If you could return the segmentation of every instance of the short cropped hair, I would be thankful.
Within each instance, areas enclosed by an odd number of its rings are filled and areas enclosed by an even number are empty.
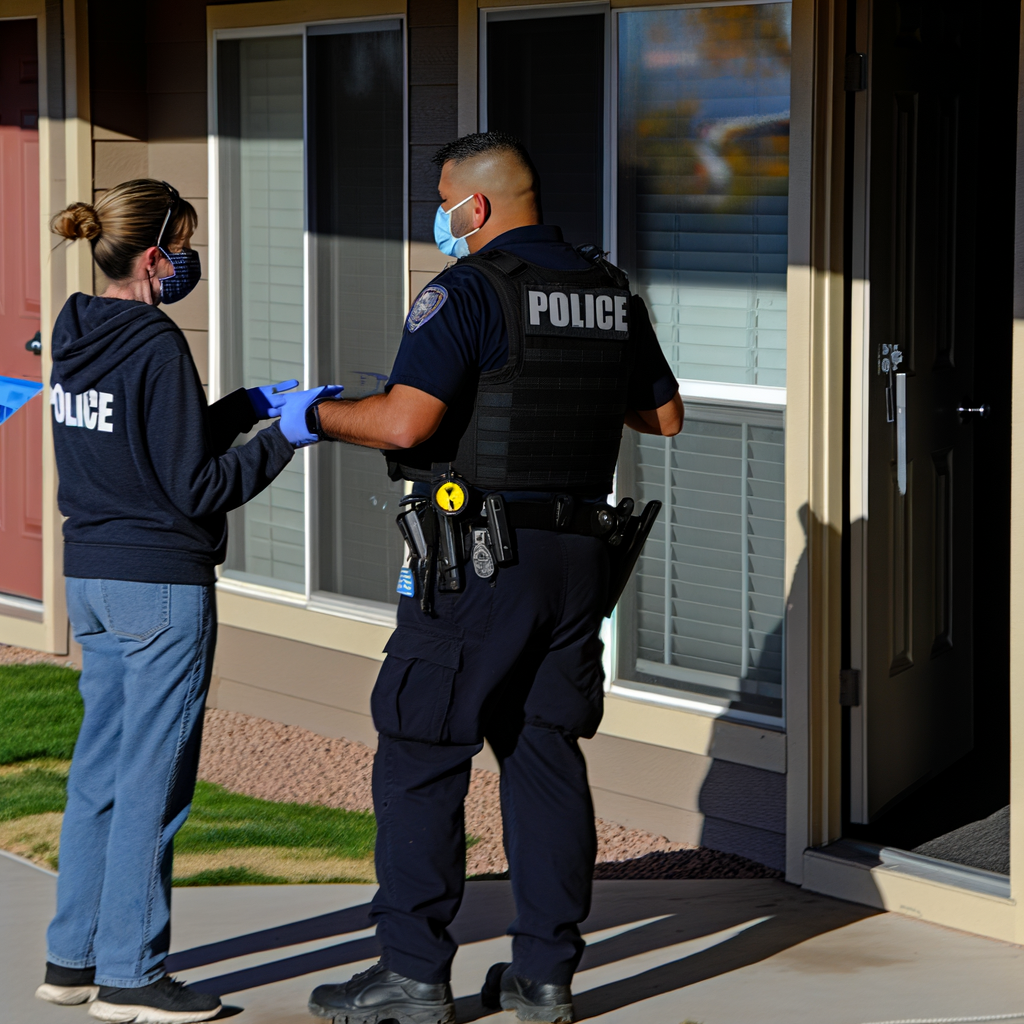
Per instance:
[[[467,134],[442,146],[434,155],[433,161],[439,168],[450,161],[458,164],[470,158],[492,152],[501,152],[514,154],[521,164],[532,173],[535,189],[539,184],[539,178],[529,154],[522,142],[516,137],[502,131],[487,131],[489,132]]]

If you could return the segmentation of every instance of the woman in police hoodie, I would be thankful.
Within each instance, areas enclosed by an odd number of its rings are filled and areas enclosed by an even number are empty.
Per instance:
[[[191,990],[166,975],[173,837],[188,816],[195,783],[204,709],[216,637],[215,566],[224,560],[227,537],[226,513],[261,493],[287,465],[297,447],[316,441],[305,427],[305,409],[334,388],[282,394],[297,381],[235,391],[209,407],[183,333],[157,306],[184,298],[201,277],[199,254],[188,246],[198,220],[194,208],[167,183],[144,179],[122,183],[94,204],[74,203],[55,217],[51,229],[68,239],[88,239],[96,262],[110,283],[101,296],[72,294],[57,319],[52,338],[51,402],[61,510],[64,516],[64,565],[69,619],[84,656],[79,686],[86,710],[72,761],[62,832],[56,914],[49,928],[46,978],[36,995],[59,1004],[91,1002],[90,1015],[103,1021],[192,1022],[214,1017],[221,1006],[216,996]],[[262,419],[281,418],[238,448],[230,445]]]

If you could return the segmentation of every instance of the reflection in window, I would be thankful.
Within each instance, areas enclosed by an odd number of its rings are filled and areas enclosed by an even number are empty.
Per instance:
[[[551,17],[552,7],[542,16],[524,18],[522,10],[491,13],[487,25],[487,129],[506,131],[523,140],[541,178],[541,201],[545,223],[560,226],[565,239],[573,244],[602,244],[604,239],[605,53],[606,17],[605,13],[574,13],[570,7],[563,16]]]
[[[345,23],[311,28],[307,44],[312,309],[317,379],[342,383],[351,391],[358,373],[387,377],[401,339],[405,308],[404,265],[403,46],[399,20]],[[384,459],[377,450],[344,444],[319,444],[314,450],[318,521],[314,589],[397,605],[395,587],[405,550],[394,521],[403,486],[388,479]]]
[[[404,67],[402,22],[396,19],[312,25],[305,34],[218,41],[218,144],[220,227],[220,350],[223,392],[285,379],[345,384],[348,395],[363,395],[388,376],[400,338],[405,309],[404,196]],[[310,481],[306,479],[307,458],[300,453],[265,492],[232,514],[226,574],[253,582],[306,592],[308,545],[310,589],[391,604],[404,547],[393,521],[402,486],[389,481],[380,452],[348,445],[323,444],[312,450]]]
[[[293,378],[304,379],[304,298],[303,41],[300,35],[284,37],[221,41],[218,46],[218,114],[221,226],[223,248],[221,319],[223,392]],[[305,590],[304,459],[295,457],[271,487],[231,515],[230,545],[225,569],[258,582],[300,591]]]
[[[619,258],[649,305],[662,345],[679,378],[784,387],[791,36],[789,3],[766,4],[620,13],[619,23]]]
[[[618,257],[648,304],[660,342],[677,376],[693,381],[785,387],[788,172],[791,42],[789,3],[769,3],[619,13]],[[671,440],[634,435],[620,474],[640,501],[661,500],[666,505],[646,546],[620,614],[621,675],[639,685],[681,690],[732,710],[778,720],[783,715],[784,507],[784,435],[782,411],[709,401],[688,403],[683,433]]]

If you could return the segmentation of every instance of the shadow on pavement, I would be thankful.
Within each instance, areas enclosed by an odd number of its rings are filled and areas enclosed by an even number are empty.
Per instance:
[[[596,884],[593,910],[584,927],[593,938],[585,951],[577,977],[575,1000],[579,1019],[597,1016],[761,961],[804,941],[878,913],[873,909],[817,896],[776,880],[710,881],[609,881]],[[210,965],[241,956],[365,930],[370,927],[369,904],[365,904],[175,953],[167,961],[171,972]],[[328,947],[190,983],[194,989],[224,995],[374,958],[380,950],[374,937],[361,936]],[[508,881],[469,883],[464,904],[451,930],[461,946],[503,936],[515,912]],[[464,1024],[488,1015],[477,994],[457,1000],[457,1020]]]
[[[846,926],[878,912],[870,909],[836,901],[824,905],[820,900],[815,913],[802,915],[782,913],[771,917],[709,948],[620,981],[587,990],[574,997],[579,1020],[593,1017],[718,976],[732,972],[766,959],[825,932]]]

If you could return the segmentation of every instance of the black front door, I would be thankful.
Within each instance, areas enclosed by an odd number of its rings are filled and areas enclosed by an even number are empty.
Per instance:
[[[869,60],[866,248],[868,277],[866,505],[862,570],[864,582],[861,706],[850,713],[851,821],[873,823],[899,808],[904,824],[917,814],[917,831],[881,839],[903,845],[950,827],[948,815],[918,812],[905,800],[922,793],[953,764],[967,765],[977,745],[1000,736],[996,694],[1009,691],[1003,654],[1009,638],[997,628],[1005,613],[1009,491],[991,476],[1001,453],[1008,455],[1014,144],[1019,7],[1011,3],[972,8],[956,3],[877,0],[872,5]],[[983,801],[972,809],[969,796],[953,818],[980,818]]]

